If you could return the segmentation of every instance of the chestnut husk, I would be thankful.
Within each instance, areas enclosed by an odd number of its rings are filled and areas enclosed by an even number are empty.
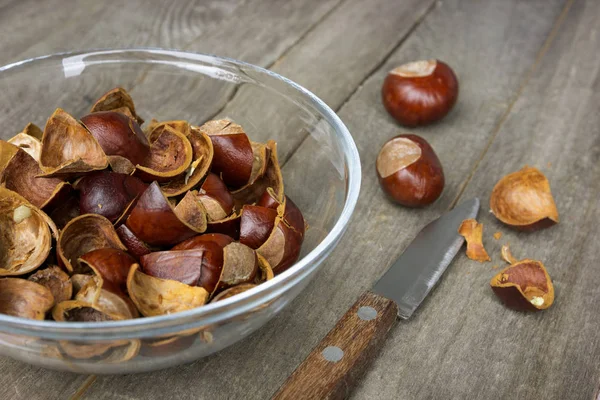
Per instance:
[[[155,252],[145,255],[140,258],[141,269],[146,274],[157,278],[175,280],[190,286],[198,286],[202,272],[203,256],[203,249],[190,249],[188,250],[175,250]]]
[[[13,316],[38,320],[43,320],[46,314],[52,307],[54,303],[54,299],[51,291],[46,287],[38,283],[18,278],[2,278],[0,281],[0,313]]]
[[[18,193],[38,208],[44,208],[52,203],[59,204],[66,200],[71,191],[71,186],[66,182],[57,178],[50,178],[40,177],[43,173],[38,164],[28,153],[19,148],[15,154],[6,166],[3,172],[0,172],[0,184],[13,191]]]
[[[70,273],[80,273],[89,271],[88,268],[80,263],[79,258],[83,255],[93,250],[104,248],[113,248],[123,250],[127,249],[120,240],[114,229],[112,223],[104,217],[96,214],[85,214],[71,220],[60,233],[57,245],[57,252],[59,264],[65,268]]]
[[[116,155],[107,156],[110,168],[113,172],[130,175],[135,171],[135,165],[131,161],[126,158],[122,156]]]
[[[230,121],[222,119],[218,120],[209,121],[197,129],[209,136],[212,142],[214,153],[212,167],[212,171],[221,177],[227,186],[234,188],[240,188],[246,185],[249,181],[251,177],[253,167],[254,155],[251,143],[248,137],[241,126]]]
[[[137,163],[134,175],[145,181],[150,182],[154,181],[163,182],[167,182],[180,175],[184,175],[192,163],[193,153],[191,143],[185,135],[166,125],[164,129],[156,140],[152,142],[148,156],[142,162]]]
[[[224,182],[214,173],[209,173],[203,183],[197,195],[199,201],[201,201],[207,213],[208,222],[213,222],[225,219],[232,213],[234,204],[232,196]]]
[[[125,224],[121,224],[116,230],[117,233],[121,241],[126,247],[129,253],[138,259],[143,255],[151,253],[155,249],[144,242],[135,235]]]
[[[106,169],[108,165],[108,160],[99,143],[87,129],[74,118],[59,107],[47,121],[42,138],[42,146],[39,165],[45,176],[68,178],[76,177],[90,171]]]
[[[139,271],[139,265],[135,264],[131,269],[128,276],[127,284],[128,292],[132,300],[141,314],[147,317],[174,313],[191,309],[204,305],[208,301],[209,294],[204,288],[194,286],[186,285],[178,281],[156,278]]]
[[[111,284],[119,288],[122,292],[126,292],[126,280],[131,266],[137,262],[130,254],[123,250],[109,247],[97,249],[86,253],[79,257],[79,262],[90,267],[102,278],[103,282]]]
[[[123,174],[107,171],[98,171],[86,175],[79,180],[73,187],[80,192],[80,202],[79,206],[81,214],[98,214],[104,216],[113,223],[119,219],[130,204],[146,190],[148,186],[139,179],[135,177]]]
[[[81,118],[81,122],[96,139],[106,155],[111,156],[117,155],[126,158],[134,164],[140,164],[147,158],[150,151],[150,145],[146,137],[136,121],[121,113],[112,111],[101,111],[89,114]]]
[[[54,223],[48,216],[17,193],[0,186],[0,276],[9,276],[26,274],[34,270],[44,263],[50,253],[52,238],[58,236],[58,231]]]
[[[73,286],[70,278],[59,266],[50,266],[50,267],[37,271],[27,278],[29,281],[37,283],[49,289],[53,296],[53,305],[63,301],[70,300],[73,294]]]
[[[191,237],[199,233],[195,228],[179,218],[173,208],[171,204],[163,194],[157,182],[153,182],[139,198],[135,206],[131,212],[125,223],[134,235],[142,241],[153,246],[164,246],[173,245]]]
[[[539,261],[528,259],[518,261],[518,262],[507,267],[500,272],[490,281],[490,285],[495,293],[506,306],[512,309],[520,311],[539,311],[550,307],[554,300],[554,288],[551,280],[543,264]]]
[[[192,126],[187,132],[187,136],[192,148],[192,161],[185,173],[174,178],[168,181],[162,185],[163,192],[169,197],[182,194],[198,185],[207,174],[212,164],[214,152],[212,142],[208,136],[200,131],[197,127]]]
[[[266,242],[274,228],[276,219],[278,215],[277,210],[259,206],[245,205],[242,210],[242,214],[240,222],[240,243],[244,244],[253,249],[257,249]]]
[[[121,319],[130,319],[140,317],[136,307],[129,297],[117,286],[108,281],[103,280],[99,272],[92,267],[95,274],[94,278],[87,282],[78,292],[73,299],[84,303],[93,305],[97,309],[110,316],[117,316]]]
[[[526,166],[520,170],[505,176],[494,186],[490,199],[490,208],[495,217],[510,227],[523,231],[534,231],[550,227],[559,222],[559,216],[550,188],[547,178],[536,168]]]
[[[144,120],[137,114],[133,100],[127,91],[120,87],[116,87],[101,96],[91,108],[90,113],[105,111],[115,111],[125,113],[124,111],[119,111],[119,109],[125,108],[129,111],[129,115],[136,120],[139,125],[143,124]]]
[[[41,141],[43,135],[43,131],[39,127],[32,123],[28,123],[22,131],[8,140],[8,142],[20,148],[28,154],[39,164],[42,146]]]
[[[254,183],[244,188],[232,192],[236,208],[241,209],[243,205],[256,203],[267,189],[271,188],[276,199],[281,203],[284,201],[284,185],[277,154],[277,146],[276,142],[269,140],[266,145],[268,149],[269,160],[264,174],[258,178]]]

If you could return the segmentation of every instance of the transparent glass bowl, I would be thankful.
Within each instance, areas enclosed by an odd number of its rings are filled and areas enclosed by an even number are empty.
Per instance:
[[[285,183],[285,191],[301,209],[309,225],[299,261],[293,267],[271,280],[251,290],[223,301],[184,312],[157,317],[98,323],[64,323],[29,320],[0,314],[0,353],[25,362],[45,367],[82,373],[113,374],[154,370],[192,361],[220,350],[245,337],[263,325],[300,293],[336,245],[346,228],[358,198],[361,174],[359,156],[350,133],[333,111],[313,94],[289,80],[265,69],[234,60],[207,55],[155,49],[126,49],[59,54],[27,60],[0,68],[0,117],[2,124],[1,139],[9,139],[31,121],[42,127],[55,108],[60,107],[75,116],[85,116],[93,102],[103,93],[117,86],[125,87],[133,97],[139,114],[148,120],[185,119],[198,125],[209,119],[227,117],[242,125],[254,141],[276,140]]]

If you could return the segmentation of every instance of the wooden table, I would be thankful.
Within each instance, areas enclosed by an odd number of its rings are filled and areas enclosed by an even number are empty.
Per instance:
[[[82,398],[87,399],[268,399],[363,291],[371,286],[424,224],[464,199],[479,195],[483,204],[479,219],[485,224],[484,241],[494,262],[481,264],[468,260],[462,252],[412,319],[396,324],[383,350],[351,397],[357,399],[591,399],[600,380],[600,271],[597,260],[600,244],[600,112],[600,3],[596,0],[475,1],[443,0],[312,0],[283,2],[275,0],[172,1],[4,0],[0,2],[0,30],[3,37],[0,58],[2,64],[33,56],[76,49],[143,46],[175,48],[228,56],[270,68],[309,88],[336,110],[354,136],[362,158],[363,184],[357,210],[347,234],[312,283],[285,311],[249,338],[217,354],[189,365],[152,373],[126,376],[85,376],[44,370],[0,357],[0,399]],[[428,58],[441,58],[454,68],[462,85],[458,105],[444,121],[433,126],[409,130],[398,126],[386,113],[380,102],[380,88],[386,72],[402,62]],[[412,131],[426,138],[439,154],[446,173],[446,189],[438,203],[421,210],[408,210],[386,201],[375,177],[374,161],[383,142],[402,131]],[[491,189],[500,177],[527,164],[538,167],[549,177],[562,222],[551,229],[532,234],[515,233],[501,225],[486,211]],[[553,278],[557,294],[555,306],[544,312],[522,315],[502,307],[487,284],[502,263],[499,251],[503,243],[510,243],[516,256],[543,260]],[[498,241],[491,237],[496,230],[505,234]]]

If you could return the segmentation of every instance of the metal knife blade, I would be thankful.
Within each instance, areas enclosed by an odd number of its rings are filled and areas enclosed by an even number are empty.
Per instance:
[[[427,295],[450,264],[464,242],[464,238],[458,234],[458,228],[464,219],[476,218],[480,203],[477,197],[461,204],[423,228],[407,248],[375,285],[372,291],[393,301],[398,305],[398,317],[406,319],[411,316]]]

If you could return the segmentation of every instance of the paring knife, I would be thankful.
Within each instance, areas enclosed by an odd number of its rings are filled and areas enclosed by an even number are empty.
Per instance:
[[[463,244],[464,238],[456,232],[464,219],[476,218],[479,208],[479,199],[475,198],[461,204],[423,228],[409,246],[380,279],[371,290],[363,294],[320,343],[293,373],[274,396],[273,399],[342,399],[348,395],[353,385],[362,374],[368,363],[381,347],[388,332],[396,320],[396,316],[406,320],[412,315],[447,268]]]

